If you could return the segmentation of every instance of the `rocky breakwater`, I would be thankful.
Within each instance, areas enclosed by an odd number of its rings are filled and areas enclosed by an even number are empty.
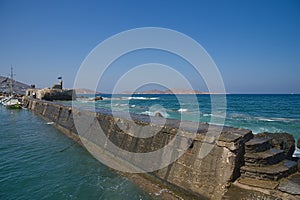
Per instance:
[[[297,173],[297,162],[298,158],[293,158],[292,156],[295,150],[295,141],[292,135],[285,133],[259,133],[251,140],[245,143],[245,156],[244,154],[245,165],[241,167],[241,176],[238,180],[238,187],[244,185],[248,189],[252,189],[257,190],[274,197],[278,197],[290,199],[296,199],[300,198],[300,174]]]
[[[81,139],[84,144],[91,143],[94,151],[100,152],[115,161],[115,166],[135,165],[130,167],[144,169],[145,166],[163,165],[167,160],[176,157],[175,161],[163,167],[140,175],[152,181],[163,185],[173,191],[183,194],[187,194],[188,198],[211,199],[221,199],[236,179],[247,176],[255,176],[256,173],[248,169],[254,166],[260,168],[266,165],[271,165],[279,163],[286,155],[281,151],[271,150],[270,154],[276,161],[268,158],[264,159],[249,156],[249,152],[253,153],[266,151],[271,148],[270,143],[265,146],[265,141],[253,141],[254,136],[250,130],[228,127],[210,126],[204,122],[195,128],[195,123],[191,122],[184,122],[182,127],[178,125],[183,123],[181,121],[166,119],[165,124],[155,123],[155,119],[159,120],[160,116],[150,118],[144,115],[131,115],[133,121],[121,116],[114,117],[108,112],[95,113],[76,109],[75,111],[70,107],[51,102],[24,97],[23,104],[30,110],[47,120],[54,122],[54,125],[67,135],[77,140]],[[139,160],[134,156],[129,157],[125,152],[142,153],[154,152],[164,147],[174,140],[175,142],[172,147],[172,152],[167,159],[163,155],[163,153],[154,160]],[[82,120],[79,125],[74,123],[74,115],[83,116]],[[155,135],[144,138],[135,136],[148,134],[146,133],[150,131],[155,131]],[[110,147],[111,143],[124,151],[113,152]],[[85,127],[85,134],[78,136],[77,130]],[[99,125],[106,135],[99,137]],[[290,167],[292,168],[287,175],[294,172],[294,167]],[[92,122],[83,120],[93,117]],[[140,127],[149,127],[149,129],[144,129]],[[203,148],[208,145],[211,148]],[[221,130],[221,134],[216,134]],[[132,174],[126,174],[130,177]],[[177,158],[178,154],[182,155]],[[280,165],[277,169],[281,169]]]

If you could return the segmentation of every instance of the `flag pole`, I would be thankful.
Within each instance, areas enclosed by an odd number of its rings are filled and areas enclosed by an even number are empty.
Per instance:
[[[11,75],[10,80],[10,94],[12,97],[13,93],[13,68],[11,64],[11,73],[10,77]]]

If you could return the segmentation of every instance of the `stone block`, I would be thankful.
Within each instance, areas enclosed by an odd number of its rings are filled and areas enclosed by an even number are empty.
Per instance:
[[[270,143],[273,148],[275,148],[280,149],[285,151],[286,158],[288,159],[292,159],[292,156],[295,150],[295,142],[294,138],[291,134],[287,133],[273,133],[263,132],[265,133],[260,133],[255,136],[255,137],[260,138],[266,138],[270,139]]]

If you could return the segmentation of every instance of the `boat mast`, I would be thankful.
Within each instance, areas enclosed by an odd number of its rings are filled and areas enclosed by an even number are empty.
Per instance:
[[[13,68],[11,64],[11,68],[10,81],[10,94],[12,97],[13,93]]]

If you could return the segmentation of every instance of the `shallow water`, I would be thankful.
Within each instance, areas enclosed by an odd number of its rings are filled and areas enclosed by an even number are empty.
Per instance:
[[[60,151],[73,144],[74,141],[65,136],[48,123],[26,110],[8,110],[0,106],[0,188],[0,199],[82,199],[154,199],[152,197],[125,178],[118,175],[96,160],[82,147],[76,144],[61,153]]]

